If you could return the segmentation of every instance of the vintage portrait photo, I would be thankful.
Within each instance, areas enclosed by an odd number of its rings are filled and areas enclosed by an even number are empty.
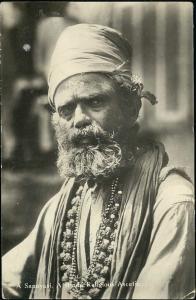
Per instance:
[[[1,133],[2,151],[1,252],[1,298],[6,299],[195,299],[195,293],[194,142],[193,25],[193,4],[188,1],[97,1],[3,1],[0,5],[1,29]]]

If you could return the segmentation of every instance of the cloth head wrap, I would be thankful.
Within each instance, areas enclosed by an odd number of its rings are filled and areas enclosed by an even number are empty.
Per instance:
[[[48,94],[49,102],[53,108],[55,108],[54,101],[54,96],[57,88],[61,82],[70,77],[77,74],[93,72],[99,72],[110,74],[117,72],[124,75],[132,81],[131,70],[132,49],[128,41],[123,37],[121,33],[111,28],[105,26],[93,24],[78,24],[67,28],[62,32],[58,40],[51,59],[51,63],[48,76],[48,80],[49,90]],[[142,91],[143,86],[140,82],[139,85]]]

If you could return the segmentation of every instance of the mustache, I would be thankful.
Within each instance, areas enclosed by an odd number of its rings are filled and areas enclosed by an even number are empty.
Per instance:
[[[102,129],[98,124],[94,123],[92,124],[87,126],[83,128],[76,128],[70,129],[68,136],[69,141],[75,146],[80,146],[82,141],[85,139],[87,140],[89,144],[95,146],[95,145],[104,144],[102,143],[107,144],[112,142],[115,134],[114,133],[110,133]]]
[[[59,148],[63,148],[64,150],[69,151],[74,148],[79,150],[81,148],[88,148],[92,146],[96,146],[101,147],[104,145],[109,145],[119,141],[117,141],[118,131],[111,131],[103,129],[97,122],[93,120],[90,124],[84,127],[78,128],[74,127],[70,127],[65,123],[61,122],[59,117],[57,113],[52,114],[52,124],[53,124]]]

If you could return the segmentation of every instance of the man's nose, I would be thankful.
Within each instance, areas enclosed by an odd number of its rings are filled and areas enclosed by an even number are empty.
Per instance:
[[[74,127],[77,128],[85,127],[91,124],[91,119],[87,116],[82,107],[80,104],[77,104],[74,115]]]

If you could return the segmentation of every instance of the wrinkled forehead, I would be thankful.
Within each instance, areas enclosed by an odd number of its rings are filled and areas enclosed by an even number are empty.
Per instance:
[[[85,74],[78,74],[71,77],[61,82],[57,88],[55,94],[54,98],[54,102],[55,102],[60,99],[62,99],[62,101],[66,99],[71,99],[74,97],[86,98],[99,95],[106,94],[110,95],[117,92],[117,88],[114,82],[110,77],[105,74],[99,73],[87,73]]]

